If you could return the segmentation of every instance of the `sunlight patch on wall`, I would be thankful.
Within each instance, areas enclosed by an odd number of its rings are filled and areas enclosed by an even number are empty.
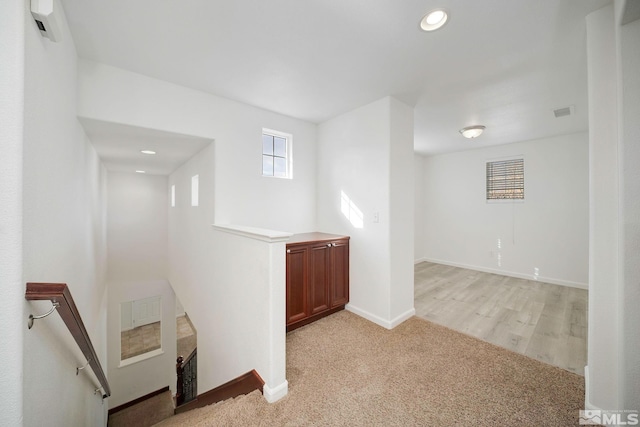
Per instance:
[[[364,224],[364,220],[363,213],[343,191],[341,191],[341,211],[343,214],[351,223],[355,228],[363,228]]]

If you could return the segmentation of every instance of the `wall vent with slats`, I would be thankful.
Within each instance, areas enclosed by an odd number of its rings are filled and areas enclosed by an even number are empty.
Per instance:
[[[553,110],[554,114],[555,117],[558,118],[568,116],[572,114],[572,107],[570,106],[568,107],[566,107]]]

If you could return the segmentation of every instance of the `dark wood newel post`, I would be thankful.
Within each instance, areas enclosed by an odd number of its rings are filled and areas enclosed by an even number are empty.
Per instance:
[[[184,372],[183,363],[184,359],[183,356],[179,356],[176,361],[177,384],[176,401],[176,406],[180,406],[184,401]]]

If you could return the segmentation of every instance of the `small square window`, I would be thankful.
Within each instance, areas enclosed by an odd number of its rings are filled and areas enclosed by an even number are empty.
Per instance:
[[[524,158],[486,162],[486,200],[524,200]]]
[[[171,207],[175,207],[175,185],[171,185]]]
[[[292,178],[292,157],[291,153],[292,139],[291,135],[271,130],[263,129],[262,140],[262,176],[285,178]]]

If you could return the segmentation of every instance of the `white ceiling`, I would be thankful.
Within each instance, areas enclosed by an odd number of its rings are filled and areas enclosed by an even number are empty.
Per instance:
[[[588,130],[585,15],[611,2],[605,0],[229,0],[62,0],[79,56],[317,123],[390,94],[415,107],[415,150],[421,153],[437,153],[533,139]],[[449,22],[440,30],[429,34],[419,30],[419,22],[425,13],[440,6],[449,11]],[[465,140],[457,130],[474,123],[487,126],[486,132],[475,140]],[[574,115],[555,119],[553,109],[574,105]]]
[[[84,118],[79,118],[82,125],[106,168],[111,171],[132,172],[142,169],[146,174],[159,175],[168,175],[208,145],[212,141],[198,137],[176,134],[158,130],[148,129]],[[141,154],[142,150],[156,151],[156,155]]]

